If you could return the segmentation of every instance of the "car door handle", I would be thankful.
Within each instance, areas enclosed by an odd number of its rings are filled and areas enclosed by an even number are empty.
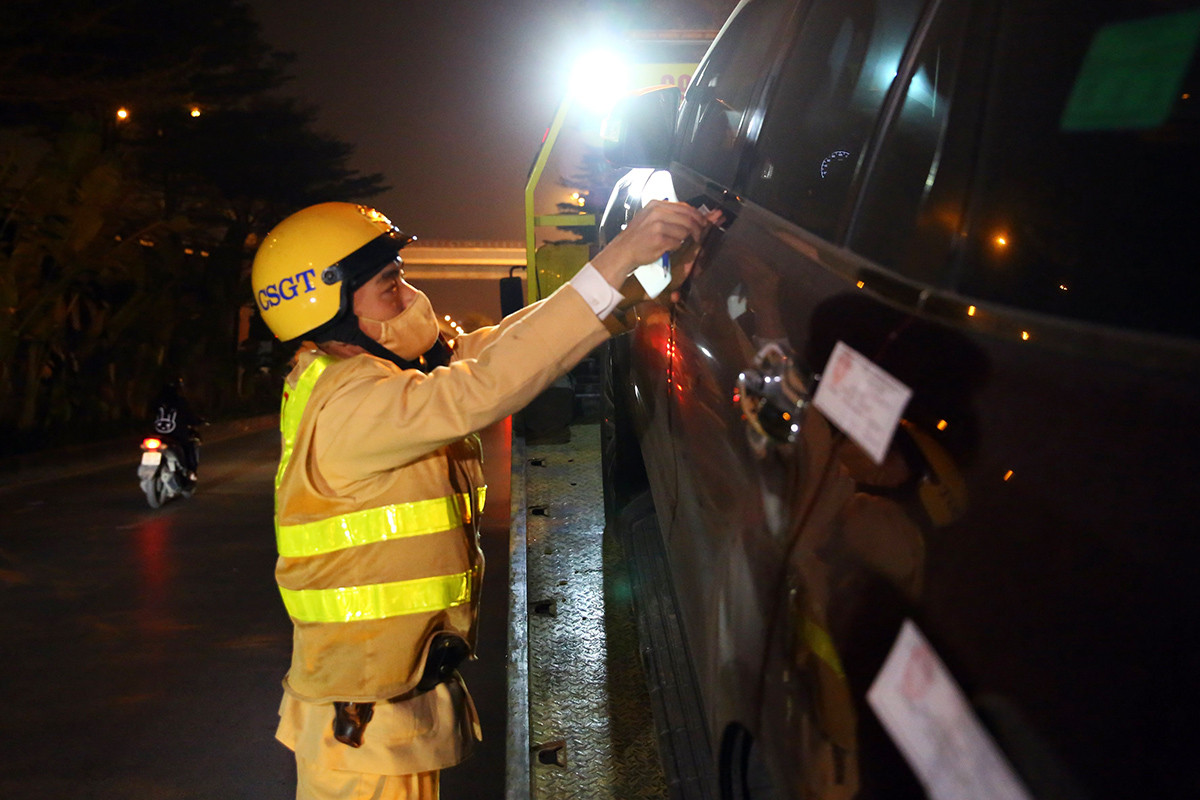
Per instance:
[[[780,344],[771,342],[761,349],[750,366],[738,375],[737,398],[752,435],[752,443],[765,444],[767,440],[782,444],[789,444],[795,441],[800,431],[801,414],[810,401],[811,395],[793,359]],[[756,438],[763,441],[754,442]]]

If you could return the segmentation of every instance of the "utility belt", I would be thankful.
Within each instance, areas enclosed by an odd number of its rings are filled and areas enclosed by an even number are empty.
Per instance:
[[[433,637],[429,647],[422,677],[410,691],[386,700],[391,703],[405,702],[434,689],[439,684],[458,679],[457,667],[469,654],[469,647],[462,637],[452,633],[440,632]],[[357,748],[361,746],[364,729],[373,716],[375,702],[349,702],[335,701],[333,705],[335,712],[333,731],[336,740],[351,747]]]

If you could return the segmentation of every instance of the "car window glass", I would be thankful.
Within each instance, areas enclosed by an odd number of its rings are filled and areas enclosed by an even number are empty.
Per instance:
[[[889,124],[886,137],[878,149],[861,198],[849,244],[850,248],[911,278],[932,284],[945,279],[951,245],[959,231],[968,165],[948,152],[945,138],[966,35],[967,3],[943,4],[924,37],[903,91],[898,112]]]
[[[896,75],[921,8],[922,0],[815,0],[802,21],[798,40],[793,44],[766,113],[745,195],[821,236],[834,236],[856,166],[885,96]]]
[[[965,294],[1051,314],[1194,337],[1200,335],[1200,239],[1195,232],[1200,213],[1200,89],[1196,49],[1200,38],[1200,9],[1194,0],[1057,0],[1014,0],[999,20],[992,85],[960,288]]]
[[[713,181],[727,187],[732,184],[737,166],[734,149],[756,88],[767,72],[772,42],[782,26],[790,4],[779,0],[759,0],[744,6],[715,44],[710,55],[688,88],[679,119],[679,141],[678,160]]]

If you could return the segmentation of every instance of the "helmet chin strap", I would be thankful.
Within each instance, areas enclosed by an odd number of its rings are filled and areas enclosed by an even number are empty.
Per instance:
[[[417,360],[405,360],[364,333],[359,326],[357,317],[353,314],[347,314],[330,324],[327,330],[328,338],[348,344],[360,346],[372,355],[391,362],[403,369],[416,369],[427,373],[439,366],[449,364],[451,351],[440,332],[433,346]]]

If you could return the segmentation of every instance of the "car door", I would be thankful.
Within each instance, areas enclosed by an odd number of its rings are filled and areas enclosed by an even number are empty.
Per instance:
[[[743,752],[729,756],[764,763],[772,783],[790,796],[852,797],[858,785],[857,711],[831,630],[835,565],[827,556],[831,533],[854,507],[885,520],[890,510],[857,497],[855,476],[881,481],[882,467],[849,452],[840,433],[809,402],[835,343],[848,342],[869,359],[879,357],[906,316],[858,287],[861,262],[838,246],[872,137],[921,18],[923,2],[879,3],[803,3],[785,58],[770,67],[762,84],[770,100],[741,117],[739,158],[726,156],[719,170],[693,154],[686,139],[703,111],[681,113],[683,145],[672,171],[678,195],[724,209],[728,223],[709,239],[684,301],[672,317],[671,433],[675,455],[673,509],[666,536],[687,625],[708,690],[715,739],[735,743]],[[920,572],[921,544],[915,526],[900,513],[893,525],[906,555],[887,569],[907,588]]]
[[[1197,663],[1196,616],[1188,596],[1199,575],[1193,487],[1200,478],[1200,429],[1191,410],[1200,400],[1200,328],[1194,311],[1200,292],[1195,238],[1188,232],[1200,209],[1190,176],[1200,171],[1200,143],[1189,88],[1196,85],[1200,14],[1195,3],[1006,2],[973,2],[957,85],[935,115],[927,91],[956,34],[950,29],[928,36],[866,182],[847,243],[876,266],[862,277],[869,293],[917,295],[913,315],[880,363],[913,389],[901,441],[920,473],[910,517],[919,524],[926,554],[920,592],[901,608],[922,633],[1019,782],[1035,797],[1193,796],[1198,786],[1187,755],[1196,696],[1187,665]],[[834,638],[856,656],[845,661],[856,694],[874,681],[895,636],[871,593],[847,583],[839,592]],[[913,774],[878,724],[860,731],[865,777],[887,797],[897,774]],[[1142,82],[1136,95],[1127,92],[1131,62]],[[864,701],[862,718],[876,716]]]
[[[1200,436],[1194,411],[1200,399],[1195,242],[1187,222],[1200,214],[1187,177],[1200,170],[1190,98],[1200,27],[1194,4],[945,3],[926,10],[898,61],[874,72],[896,79],[868,131],[843,135],[815,98],[837,98],[834,91],[787,92],[787,63],[774,96],[805,110],[789,118],[769,106],[740,184],[720,193],[682,167],[675,170],[680,193],[705,190],[736,210],[736,220],[711,242],[672,330],[678,395],[671,407],[680,488],[670,543],[680,583],[704,598],[719,725],[744,728],[776,790],[790,797],[921,797],[929,779],[896,744],[867,697],[902,629],[910,623],[923,632],[944,678],[960,686],[970,715],[1014,782],[1039,797],[1191,796],[1197,787],[1188,760],[1197,620],[1187,596],[1199,577],[1193,487],[1200,478]],[[837,379],[839,344],[911,391],[887,447],[878,453],[831,405],[806,404],[796,412],[795,442],[764,441],[761,403],[744,403],[745,375],[763,368],[762,353],[778,346],[799,374],[771,373],[812,394]],[[1157,52],[1162,58],[1147,91],[1159,102],[1113,106],[1097,88],[1125,79],[1120,54]],[[810,77],[834,63],[816,46],[795,48],[798,75]],[[821,41],[862,47],[831,20]],[[820,118],[810,139],[803,122]]]

